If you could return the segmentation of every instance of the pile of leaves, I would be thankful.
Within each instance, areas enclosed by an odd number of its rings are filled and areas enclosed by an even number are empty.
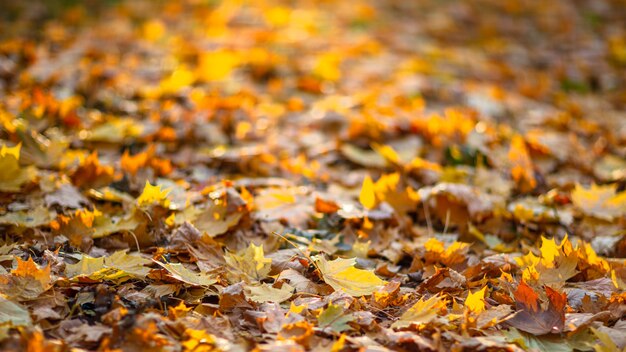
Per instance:
[[[367,1],[363,0],[139,1],[46,1],[2,2],[0,12],[0,349],[19,351],[117,350],[130,351],[390,351],[520,351],[623,351],[626,347],[626,46],[626,4],[621,0],[583,1]]]

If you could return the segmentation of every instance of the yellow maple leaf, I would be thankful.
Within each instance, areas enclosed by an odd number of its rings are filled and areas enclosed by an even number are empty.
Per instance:
[[[355,268],[356,258],[352,258],[348,259],[338,258],[332,261],[328,261],[321,257],[316,257],[315,261],[323,277],[325,282],[338,291],[343,291],[353,296],[357,296],[369,295],[376,291],[386,282],[377,277],[372,271]]]
[[[167,196],[169,192],[169,189],[162,190],[160,185],[153,185],[147,180],[141,195],[137,198],[137,202],[139,206],[143,207],[152,205],[157,204],[167,208],[171,204]]]
[[[368,174],[364,180],[362,186],[359,197],[360,202],[365,208],[370,209],[374,208],[376,204],[376,197],[374,188],[374,184],[370,176]]]
[[[264,257],[263,245],[257,246],[251,243],[248,248],[238,253],[232,253],[228,252],[223,256],[227,264],[231,269],[228,273],[229,279],[234,282],[239,280],[251,281],[249,280],[255,281],[263,279],[270,273],[272,260],[273,259]]]
[[[217,281],[213,276],[206,273],[197,273],[191,270],[186,268],[183,264],[179,263],[167,263],[155,262],[169,272],[169,275],[173,278],[184,283],[195,286],[200,286],[207,287],[217,282]]]
[[[412,188],[405,183],[399,172],[393,172],[395,173],[385,174],[380,177],[374,185],[374,188],[376,199],[387,202],[389,204],[398,212],[403,213],[414,209],[420,199],[420,195]]]
[[[548,240],[548,239],[542,236],[542,244],[540,248],[542,258],[543,262],[546,267],[554,267],[554,259],[560,255],[559,251],[566,240],[566,238],[562,241],[561,246],[557,245],[554,238]]]
[[[481,290],[474,292],[476,293],[469,292],[467,297],[465,301],[465,307],[469,308],[472,312],[479,313],[485,310],[485,303],[484,298],[487,287],[485,285]]]
[[[542,237],[542,244],[540,248],[541,255],[538,257],[531,252],[522,257],[516,258],[516,262],[523,268],[522,276],[525,281],[540,284],[547,284],[565,281],[578,273],[577,268],[579,260],[579,250],[574,251],[570,242],[566,235],[559,245],[557,245],[555,239],[549,239]]]

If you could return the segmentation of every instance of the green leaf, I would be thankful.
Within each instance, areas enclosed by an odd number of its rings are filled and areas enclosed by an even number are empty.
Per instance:
[[[353,314],[345,314],[343,307],[331,303],[325,310],[321,312],[318,318],[319,327],[322,329],[329,329],[334,332],[338,333],[352,328],[347,324],[355,319]]]
[[[0,325],[9,324],[12,326],[30,326],[32,322],[31,318],[27,309],[24,307],[5,298],[0,295]]]

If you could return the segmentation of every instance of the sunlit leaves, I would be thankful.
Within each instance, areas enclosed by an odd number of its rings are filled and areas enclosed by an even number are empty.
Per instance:
[[[198,273],[190,270],[180,263],[166,263],[156,262],[168,272],[171,277],[183,283],[194,286],[200,286],[207,287],[215,283],[216,279],[211,275],[204,273]]]
[[[95,258],[84,255],[78,263],[66,265],[65,273],[68,277],[75,278],[84,277],[94,281],[109,280],[115,280],[120,281],[131,278],[145,278],[150,269],[145,265],[149,265],[151,261],[135,254],[128,254],[123,251],[118,251],[109,256]]]
[[[146,207],[152,205],[158,205],[162,206],[166,208],[169,207],[170,202],[167,196],[168,196],[169,190],[162,190],[162,187],[159,185],[153,185],[147,180],[143,190],[137,200],[137,204],[141,207]]]
[[[345,292],[353,296],[357,296],[369,295],[378,290],[385,282],[379,278],[371,271],[355,268],[356,258],[348,259],[338,258],[332,261],[328,261],[322,257],[317,257],[316,262],[320,270],[325,282],[331,286],[336,290]]]
[[[383,1],[180,1],[121,1],[89,7],[79,1],[47,12],[48,6],[11,5],[10,16],[0,16],[0,122],[3,143],[0,158],[0,350],[246,350],[271,351],[389,349],[418,350],[519,350],[616,349],[621,347],[626,281],[624,226],[624,95],[619,93],[624,42],[615,28],[621,19],[614,1],[604,1],[590,12],[566,2],[495,4],[481,0],[471,6],[431,1],[387,3]],[[571,54],[579,59],[574,64],[558,59],[564,29],[580,41]],[[542,34],[531,36],[541,55],[526,45],[537,24]],[[606,36],[588,35],[585,20]],[[470,23],[488,24],[476,31]]]
[[[421,298],[402,315],[399,320],[393,323],[391,327],[398,328],[404,328],[413,325],[427,324],[437,317],[441,310],[446,308],[446,301],[440,296],[436,295],[427,299]]]
[[[226,253],[224,257],[225,260],[230,269],[229,275],[233,277],[232,281],[235,282],[238,280],[255,281],[262,279],[268,274],[271,269],[272,260],[270,258],[266,258],[264,254],[263,246],[256,246],[252,242],[248,248],[238,253]]]
[[[464,304],[469,310],[475,313],[482,313],[485,309],[485,294],[487,287],[483,287],[483,288],[475,292],[469,292]]]

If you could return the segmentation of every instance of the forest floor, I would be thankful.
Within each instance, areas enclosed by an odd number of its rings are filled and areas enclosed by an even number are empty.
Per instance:
[[[459,1],[272,0],[96,1],[2,1],[0,19],[0,351],[307,351],[626,351],[626,3],[622,0],[585,1],[493,0]]]

